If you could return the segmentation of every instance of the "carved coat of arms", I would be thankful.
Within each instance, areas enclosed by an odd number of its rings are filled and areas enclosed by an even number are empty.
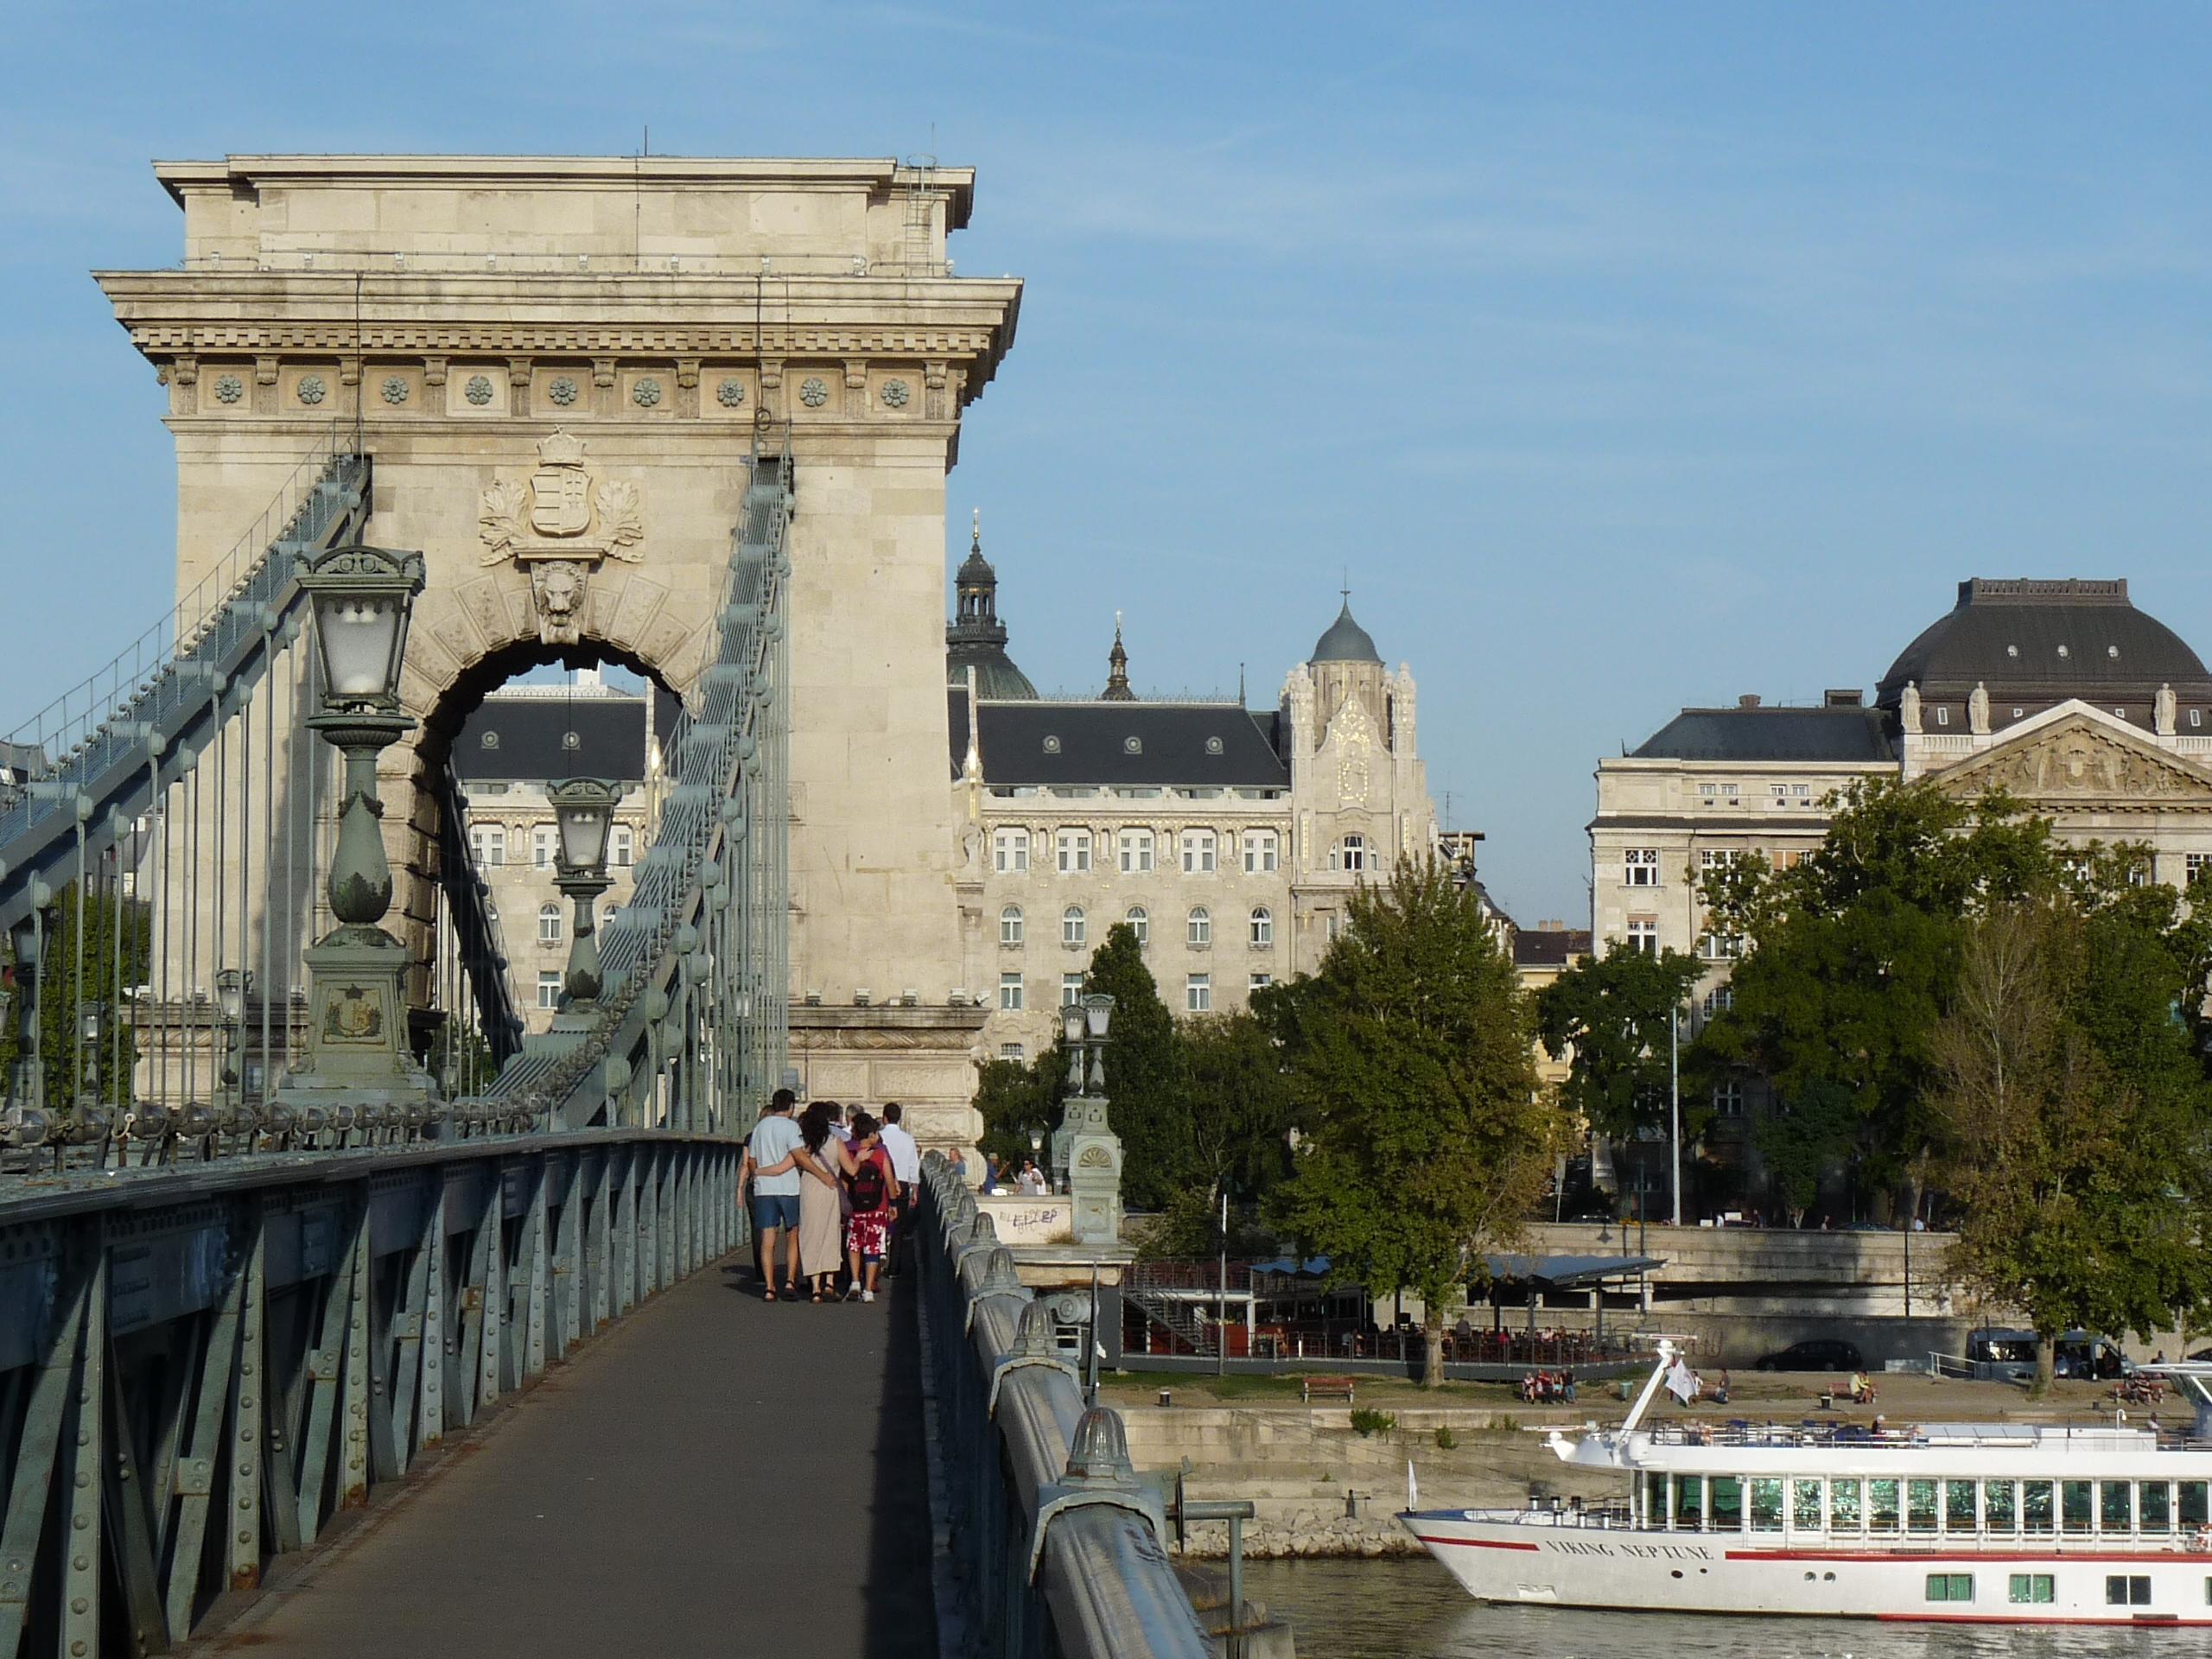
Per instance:
[[[632,480],[595,480],[585,465],[585,442],[559,429],[537,444],[539,465],[526,482],[497,479],[483,493],[479,518],[487,566],[511,559],[529,572],[543,644],[576,644],[591,575],[605,558],[637,563],[644,534],[639,486]]]

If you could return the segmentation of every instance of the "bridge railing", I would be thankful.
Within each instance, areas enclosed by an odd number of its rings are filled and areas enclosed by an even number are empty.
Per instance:
[[[961,1178],[934,1152],[925,1158],[917,1245],[924,1304],[925,1351],[936,1395],[935,1440],[949,1511],[958,1627],[968,1659],[1008,1659],[1050,1652],[1071,1659],[1198,1659],[1215,1651],[1170,1563],[1161,1497],[1135,1479],[1119,1413],[1087,1404],[1075,1365],[1058,1346],[1058,1327],[1088,1318],[1069,1298],[1033,1298]]]
[[[275,1558],[312,1546],[331,1526],[594,1332],[736,1245],[738,1146],[728,1141],[631,1129],[285,1156],[57,1177],[16,1193],[0,1211],[6,1243],[0,1268],[0,1656],[157,1652],[186,1640],[228,1593],[254,1588]]]

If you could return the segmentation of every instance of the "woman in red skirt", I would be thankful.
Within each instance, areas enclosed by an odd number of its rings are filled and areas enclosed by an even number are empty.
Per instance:
[[[842,1157],[852,1211],[847,1224],[847,1248],[853,1287],[864,1302],[874,1302],[881,1261],[886,1253],[893,1207],[900,1192],[887,1150],[882,1147],[878,1121],[864,1112],[855,1120],[851,1143]]]

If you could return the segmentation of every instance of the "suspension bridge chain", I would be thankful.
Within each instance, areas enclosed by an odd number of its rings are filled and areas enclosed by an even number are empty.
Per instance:
[[[171,652],[106,671],[117,692],[97,718],[73,692],[0,758],[0,919],[9,949],[3,1045],[10,1089],[0,1130],[0,1656],[160,1652],[228,1615],[277,1558],[307,1548],[597,1330],[736,1247],[740,1129],[784,1076],[788,1043],[788,528],[795,504],[788,432],[756,432],[712,652],[664,751],[671,785],[631,902],[605,926],[596,971],[542,1035],[524,1036],[486,887],[469,853],[460,785],[442,757],[420,768],[424,804],[439,817],[422,962],[376,925],[392,891],[378,825],[374,750],[409,725],[395,707],[346,702],[359,664],[329,654],[328,572],[375,568],[419,588],[422,558],[361,546],[372,501],[370,459],[334,442],[286,487],[257,557],[235,556],[155,631]],[[397,955],[406,1036],[345,1025],[375,1003],[325,965]],[[380,1039],[404,1087],[352,1087],[329,1059],[332,1036]],[[386,690],[397,685],[404,620],[392,625]]]
[[[311,1049],[306,950],[339,920],[324,890],[356,791],[308,724],[330,692],[302,576],[324,554],[359,543],[371,512],[372,465],[335,430],[263,516],[277,531],[252,559],[234,554],[92,684],[117,688],[97,719],[74,690],[0,752],[0,925],[10,947],[0,1053],[10,1090],[0,1124],[0,1221],[15,1189],[229,1157],[271,1157],[604,1125],[730,1134],[782,1078],[788,1048],[788,528],[794,504],[788,431],[756,433],[741,520],[733,530],[715,649],[664,748],[669,788],[630,902],[601,930],[600,995],[563,1009],[550,1033],[525,1038],[489,892],[470,855],[461,786],[444,758],[421,779],[437,823],[432,914],[407,996],[416,1089],[401,1092],[290,1090]],[[173,641],[171,655],[147,668],[145,639]]]

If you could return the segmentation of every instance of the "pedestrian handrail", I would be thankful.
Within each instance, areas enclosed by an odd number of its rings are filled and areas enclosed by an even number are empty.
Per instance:
[[[918,1240],[926,1363],[936,1392],[936,1443],[950,1521],[958,1645],[944,1656],[1002,1659],[1047,1651],[1071,1659],[1196,1659],[1216,1651],[1168,1560],[1164,1504],[1157,1490],[1136,1481],[1119,1412],[1087,1404],[1075,1367],[1057,1346],[1056,1325],[1087,1321],[1089,1306],[1073,1296],[1033,1298],[963,1179],[939,1154],[925,1159]]]

